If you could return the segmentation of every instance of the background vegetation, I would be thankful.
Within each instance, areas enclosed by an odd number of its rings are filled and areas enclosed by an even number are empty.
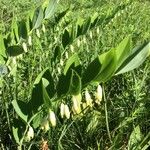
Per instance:
[[[12,126],[14,123],[14,118],[18,118],[18,117],[12,105],[12,100],[17,100],[25,102],[29,102],[32,97],[32,91],[35,79],[46,67],[51,67],[52,76],[55,77],[55,82],[57,82],[59,76],[63,69],[58,60],[54,63],[51,62],[55,51],[55,49],[60,42],[65,28],[70,28],[78,22],[88,19],[88,17],[98,16],[105,19],[101,23],[89,30],[83,35],[76,39],[68,46],[67,51],[69,58],[75,53],[79,54],[80,58],[83,63],[85,68],[95,59],[97,55],[107,51],[116,46],[126,37],[130,34],[132,37],[133,47],[138,46],[145,42],[149,41],[150,37],[150,21],[149,17],[150,11],[150,1],[146,0],[143,1],[139,0],[98,0],[60,0],[55,14],[48,20],[44,21],[46,32],[42,32],[42,28],[39,29],[40,33],[40,38],[38,38],[35,32],[32,37],[32,46],[28,46],[28,53],[22,54],[22,59],[18,58],[17,61],[17,69],[15,72],[15,76],[13,71],[8,69],[8,73],[4,75],[1,74],[1,80],[3,83],[0,89],[0,114],[1,118],[0,125],[0,149],[17,149],[17,145],[12,132]],[[96,105],[86,113],[86,115],[76,117],[69,120],[61,120],[59,114],[59,109],[55,109],[59,120],[55,128],[51,128],[47,133],[41,132],[39,133],[36,128],[35,138],[29,142],[24,142],[23,149],[40,149],[41,146],[47,146],[51,149],[80,150],[94,150],[107,149],[114,150],[123,149],[136,150],[140,149],[145,150],[150,146],[150,112],[149,108],[150,104],[150,62],[149,57],[139,68],[121,75],[115,76],[105,83],[105,97],[107,101],[107,111],[110,133],[108,134],[106,123],[106,116],[104,99],[102,100],[100,105]],[[11,31],[12,22],[14,18],[18,21],[25,20],[28,15],[45,1],[39,0],[22,0],[18,1],[14,0],[7,0],[5,1],[0,1],[0,34],[5,35]],[[88,86],[89,92],[94,100],[95,86]],[[58,21],[55,16],[66,10],[67,10],[63,17]],[[61,56],[64,63],[67,61],[66,54],[65,51]],[[13,69],[14,67],[13,60],[11,60],[9,64]],[[64,101],[70,100],[70,95],[66,96]],[[84,95],[85,91],[84,89],[81,94]],[[71,46],[73,47],[73,52]]]

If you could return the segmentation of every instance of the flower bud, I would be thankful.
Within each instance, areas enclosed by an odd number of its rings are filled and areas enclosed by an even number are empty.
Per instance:
[[[65,112],[65,105],[62,103],[61,102],[60,108],[60,112],[61,118],[64,118]]]
[[[49,122],[46,116],[42,121],[41,124],[41,129],[45,131],[46,133],[49,129]]]
[[[25,42],[23,42],[22,45],[24,51],[27,52],[27,46]]]
[[[71,52],[73,53],[74,51],[74,49],[73,45],[70,45]]]
[[[100,32],[99,27],[98,26],[96,31],[98,35]]]
[[[102,89],[101,85],[98,85],[97,89],[96,98],[98,101],[99,103],[102,99]]]
[[[39,39],[40,37],[40,33],[39,29],[36,29],[36,34]]]
[[[42,30],[44,34],[46,31],[45,26],[46,25],[42,24]]]
[[[64,112],[67,119],[71,118],[70,117],[70,113],[68,105],[64,105]]]
[[[66,59],[68,59],[69,58],[68,53],[66,50],[65,55]]]
[[[58,69],[58,73],[61,74],[61,70],[59,66],[57,69]]]
[[[90,95],[87,89],[85,92],[86,105],[92,107],[92,100]]]
[[[56,118],[55,113],[51,110],[50,109],[49,116],[49,120],[52,126],[55,127],[56,125]]]
[[[80,40],[78,38],[77,42],[77,46],[80,47]]]
[[[30,35],[28,38],[28,43],[30,47],[32,44],[32,39]]]
[[[77,114],[79,114],[81,111],[80,100],[77,96],[73,96],[72,98],[73,104],[73,108],[72,108],[74,113]]]
[[[32,127],[30,126],[28,130],[26,138],[28,142],[29,141],[32,139],[33,139],[34,135],[34,131]]]
[[[62,67],[64,63],[62,59],[60,59],[60,64]]]
[[[86,37],[84,35],[83,40],[84,44],[87,44]]]

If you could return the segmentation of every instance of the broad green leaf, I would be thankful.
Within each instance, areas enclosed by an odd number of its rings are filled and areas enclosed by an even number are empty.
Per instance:
[[[145,60],[147,58],[149,54],[150,48],[150,43],[146,44],[141,45],[143,46],[139,46],[133,49],[132,53],[123,63],[116,72],[116,75],[124,73],[132,70],[140,66]]]
[[[71,95],[78,95],[81,91],[81,78],[78,74],[78,73],[73,70],[72,69],[72,74],[70,83],[69,92]]]
[[[50,99],[54,96],[55,92],[54,82],[50,73],[49,69],[47,68],[45,69],[39,74],[34,83],[34,86],[32,92],[32,97],[30,101],[28,102],[31,104],[29,104],[31,108],[30,108],[33,114],[37,113],[40,108],[41,108],[43,104],[46,104],[46,106],[51,104]]]
[[[42,7],[41,6],[39,7],[35,10],[32,22],[33,24],[33,28],[35,29],[41,26],[43,19],[44,16]]]
[[[15,46],[11,46],[7,48],[7,52],[9,56],[17,56],[23,53],[24,53],[23,47],[18,45],[13,45]]]
[[[34,86],[32,90],[32,95],[31,99],[28,104],[29,106],[29,108],[31,116],[29,117],[32,117],[32,115],[37,113],[41,108],[44,103],[43,98],[42,81],[40,80],[40,81],[38,84],[34,85]]]
[[[27,121],[28,116],[27,112],[27,108],[28,110],[27,104],[21,101],[18,101],[14,100],[13,99],[12,104],[15,110],[18,115],[18,117],[19,115],[21,119],[22,118],[26,123]]]
[[[20,38],[27,39],[28,36],[26,24],[26,21],[23,20],[19,22],[18,25],[18,34]]]
[[[17,119],[13,119],[12,131],[13,133],[14,138],[17,144],[20,144],[20,141],[23,135],[23,134],[25,131],[26,126],[25,125],[22,121],[23,120]]]
[[[64,50],[69,43],[70,45],[71,40],[69,32],[66,28],[62,36],[62,44],[64,48]]]
[[[101,68],[98,74],[94,79],[93,81],[100,82],[105,82],[111,78],[109,77],[112,77],[116,69],[116,64],[117,60],[116,55],[116,51],[113,49],[111,49],[111,50],[105,53],[100,55],[99,58],[100,64],[102,64]]]
[[[95,77],[97,76],[101,69],[102,64],[101,63],[99,59],[99,57],[98,57],[92,61],[88,66],[86,70],[84,72],[82,78],[82,82],[83,86],[85,86],[91,82],[92,82]]]
[[[67,72],[72,65],[75,65],[72,67],[78,67],[76,66],[80,65],[80,61],[78,56],[79,55],[75,54],[73,55],[67,60],[64,70],[64,75],[68,74],[67,73]]]
[[[6,55],[6,48],[5,47],[3,38],[1,34],[0,35],[0,55],[4,57],[8,57]]]
[[[42,79],[42,82],[44,86],[48,92],[48,94],[50,97],[51,98],[54,96],[55,92],[54,82],[50,72],[49,68],[44,69],[40,74],[39,74],[34,83],[34,84],[38,84]],[[43,83],[46,83],[43,81],[47,81],[48,82],[47,85],[46,87],[46,84]]]
[[[81,34],[83,35],[89,30],[91,23],[91,19],[90,16],[82,26],[82,30]]]
[[[56,16],[55,15],[55,20],[57,23],[65,16],[69,9],[67,9],[63,11]]]
[[[34,129],[38,128],[41,124],[41,120],[43,119],[43,112],[42,111],[36,115],[33,119],[32,121],[32,125],[34,128]]]
[[[45,14],[45,19],[47,19],[51,17],[54,13],[56,9],[58,2],[58,0],[50,0],[50,1],[47,8],[46,7]]]
[[[49,91],[46,90],[47,86],[48,88],[49,82],[49,81],[44,78],[42,78],[42,86],[43,100],[46,107],[47,105],[48,109],[51,105],[51,100],[48,93]]]
[[[126,58],[130,55],[131,49],[131,38],[129,37],[125,38],[115,49],[116,49],[117,63],[117,68],[119,68]]]
[[[59,80],[57,86],[57,93],[58,97],[60,97],[66,95],[68,93],[69,93],[70,84],[72,75],[72,70],[69,70],[66,75],[62,74],[59,78]]]
[[[54,55],[53,59],[55,63],[57,59],[58,59],[58,61],[61,56],[61,51],[60,46],[57,45],[54,50]]]
[[[142,137],[142,136],[139,125],[135,127],[132,132],[129,139],[128,144],[128,150],[141,150],[136,148],[138,147],[138,146],[141,141]]]

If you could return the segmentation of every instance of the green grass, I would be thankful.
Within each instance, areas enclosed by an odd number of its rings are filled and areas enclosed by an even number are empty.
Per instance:
[[[58,117],[58,120],[56,128],[51,128],[48,133],[40,132],[35,135],[35,139],[28,143],[24,143],[24,149],[28,149],[28,147],[32,145],[32,149],[39,149],[42,139],[48,142],[49,149],[72,150],[108,150],[128,149],[128,145],[130,139],[134,139],[136,144],[136,138],[130,136],[134,129],[139,126],[141,134],[136,135],[142,139],[147,136],[142,145],[146,145],[150,140],[149,132],[150,128],[150,112],[149,108],[150,104],[150,94],[149,90],[150,86],[150,62],[148,58],[145,63],[136,70],[114,77],[104,85],[105,91],[105,101],[103,100],[100,105],[96,105],[85,114],[69,120],[60,120],[59,111],[58,109],[56,113]],[[53,27],[54,22],[53,18],[45,23],[46,29],[46,33],[43,33],[40,29],[41,36],[40,40],[33,34],[33,46],[29,47],[28,53],[24,54],[22,59],[17,58],[17,72],[14,79],[13,75],[8,76],[6,75],[2,78],[4,83],[1,89],[0,114],[2,121],[0,121],[0,149],[17,149],[17,145],[12,134],[12,130],[13,119],[17,117],[11,103],[13,99],[24,101],[30,101],[33,84],[39,73],[46,67],[50,67],[55,45],[57,45],[61,39],[61,35],[65,27],[70,27],[70,24],[74,24],[79,17],[86,18],[97,12],[99,16],[111,14],[117,7],[127,3],[127,1],[120,2],[119,0],[101,1],[98,2],[93,0],[71,1],[67,0],[65,2],[61,0],[57,11],[60,12],[70,6],[70,10],[61,22]],[[93,29],[86,34],[80,37],[72,43],[75,52],[79,52],[81,60],[83,61],[86,67],[97,55],[114,47],[123,39],[128,35],[132,35],[133,39],[133,45],[136,46],[150,39],[150,22],[149,18],[150,10],[150,1],[145,1],[135,0],[130,4],[119,10],[113,19],[111,19],[108,23],[104,23]],[[18,20],[24,19],[31,9],[36,8],[34,1],[23,0],[21,1],[12,1],[0,2],[0,15],[0,33],[4,34],[10,31],[11,21],[13,16],[17,17]],[[52,67],[51,71],[56,82],[59,75],[57,70],[58,66],[62,69],[58,61]],[[89,91],[93,99],[94,97],[95,87],[91,86]],[[106,125],[106,115],[108,115],[108,128]],[[68,48],[69,57],[72,55],[70,48]],[[67,26],[66,21],[72,21]],[[80,39],[80,46],[76,43]],[[63,55],[63,60],[66,61],[65,55]],[[129,149],[134,150],[134,147],[130,147]],[[90,36],[90,32],[92,33],[92,39]],[[70,95],[66,99],[70,100]],[[99,33],[97,33],[97,29],[99,29]],[[58,41],[54,41],[56,37]]]

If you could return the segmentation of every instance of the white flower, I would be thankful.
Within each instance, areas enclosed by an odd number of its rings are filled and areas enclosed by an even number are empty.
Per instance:
[[[73,45],[70,45],[71,52],[73,53],[74,51],[74,49]]]
[[[28,38],[28,43],[31,47],[32,43],[32,39],[30,35]]]
[[[33,140],[34,135],[34,131],[32,127],[30,126],[28,130],[27,135],[26,137],[29,142],[32,138]]]
[[[72,99],[73,103],[73,108],[72,108],[74,113],[77,114],[79,114],[81,112],[81,108],[80,104],[81,102],[80,97],[76,96],[73,95]]]
[[[49,120],[52,126],[55,127],[56,125],[56,118],[55,113],[51,110],[50,109],[49,116]]]
[[[42,30],[45,34],[46,31],[45,26],[46,25],[42,24]]]
[[[85,92],[86,105],[92,107],[92,100],[90,95],[87,89]]]
[[[71,118],[70,117],[70,113],[68,105],[64,105],[64,113],[67,119]]]
[[[102,89],[101,85],[98,85],[97,90],[96,97],[99,102],[102,100]]]
[[[61,118],[64,118],[65,112],[65,105],[62,103],[61,102],[60,108],[60,112]]]
[[[65,55],[66,59],[68,59],[69,58],[68,53],[66,50]]]
[[[46,133],[49,129],[49,122],[46,116],[42,121],[41,124],[41,129],[45,131]]]
[[[23,42],[22,45],[24,51],[27,52],[27,46],[25,42]]]

